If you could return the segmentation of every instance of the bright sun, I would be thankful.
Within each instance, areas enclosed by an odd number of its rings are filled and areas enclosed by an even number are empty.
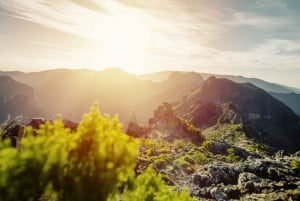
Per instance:
[[[143,45],[145,45],[146,42],[143,36],[139,36],[138,30],[134,29],[131,27],[126,28],[125,26],[120,26],[122,27],[115,27],[107,32],[103,39],[103,48],[107,56],[112,59],[115,60],[117,59],[122,61],[135,58],[138,54],[139,50],[141,50]]]
[[[98,56],[99,63],[102,65],[110,66],[114,66],[123,68],[127,71],[137,73],[142,71],[138,65],[140,64],[140,60],[142,60],[144,50],[149,44],[149,29],[145,26],[135,18],[132,18],[124,16],[124,17],[112,20],[102,25],[101,34],[99,34],[99,41],[96,48],[98,50],[93,53],[97,52]],[[100,52],[101,56],[99,56]]]

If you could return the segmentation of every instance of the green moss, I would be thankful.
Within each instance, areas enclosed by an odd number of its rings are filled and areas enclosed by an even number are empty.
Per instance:
[[[235,152],[233,148],[228,148],[227,150],[227,154],[225,158],[226,162],[233,163],[240,161],[239,155],[238,157],[237,155],[236,157]]]
[[[211,146],[211,142],[209,141],[204,141],[201,146],[204,150],[208,150]]]

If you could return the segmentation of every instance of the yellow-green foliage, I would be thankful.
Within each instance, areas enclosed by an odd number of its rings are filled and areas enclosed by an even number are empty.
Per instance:
[[[39,200],[56,201],[80,201],[84,200],[93,201],[103,201],[117,193],[120,185],[125,185],[128,180],[129,176],[132,177],[136,161],[138,149],[138,142],[122,133],[120,124],[116,118],[111,119],[107,116],[102,116],[98,111],[97,107],[93,107],[91,113],[85,116],[79,125],[76,132],[71,133],[69,129],[65,129],[61,120],[57,120],[54,124],[46,123],[36,132],[38,136],[34,136],[32,128],[26,128],[26,137],[22,139],[20,152],[12,148],[9,141],[0,141],[0,201],[35,201]],[[156,183],[149,183],[147,188],[153,184],[157,195],[164,195],[156,187]],[[138,189],[132,188],[131,192],[135,194],[144,193]]]
[[[291,161],[291,167],[296,170],[300,170],[300,162],[294,158],[292,158]]]
[[[195,151],[193,154],[194,162],[197,164],[203,164],[207,162],[208,162],[208,158],[207,158],[206,154],[199,151]]]
[[[183,127],[185,131],[191,133],[200,135],[202,134],[201,130],[195,127],[192,123],[187,120],[183,119],[181,119],[182,123],[183,123]]]
[[[255,143],[251,143],[248,148],[250,152],[258,153],[262,152],[262,148],[260,144]]]
[[[201,146],[204,150],[208,150],[211,146],[211,142],[209,141],[204,141]]]
[[[239,156],[236,156],[234,152],[234,149],[232,148],[228,148],[227,150],[227,154],[225,158],[227,162],[234,163],[234,162],[238,162],[240,160]]]
[[[174,187],[170,187],[164,184],[161,174],[156,174],[153,168],[149,167],[144,174],[138,176],[132,183],[132,185],[128,187],[125,191],[122,196],[122,200],[125,201],[143,201],[141,200],[148,201],[194,201],[194,199],[193,198],[189,196],[189,194],[187,190],[183,190],[183,191],[179,193],[175,191]]]
[[[57,193],[60,200],[70,200],[74,201],[78,200],[105,200],[108,195],[112,193],[117,184],[124,180],[128,174],[134,169],[137,152],[137,148],[138,144],[121,132],[121,127],[116,118],[111,119],[107,116],[102,116],[95,106],[89,115],[86,115],[78,127],[77,132],[71,134],[69,129],[65,129],[62,121],[58,120],[53,124],[47,123],[40,128],[37,132],[37,137],[34,137],[32,128],[27,128],[26,136],[21,142],[21,151],[17,152],[14,148],[10,148],[6,143],[1,145],[0,156],[1,154],[1,200],[37,200],[43,194],[48,191],[53,191]]]

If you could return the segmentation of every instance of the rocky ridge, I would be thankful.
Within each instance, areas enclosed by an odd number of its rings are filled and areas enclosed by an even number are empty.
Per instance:
[[[139,126],[136,122],[129,126],[128,130],[135,128],[135,134],[129,132],[128,134],[142,139],[136,171],[138,173],[142,172],[150,165],[154,167],[156,171],[162,174],[166,183],[175,186],[179,191],[188,186],[191,194],[198,200],[266,200],[300,200],[300,152],[292,154],[282,150],[272,154],[269,147],[250,137],[245,133],[239,116],[234,115],[230,112],[220,118],[217,126],[209,131],[201,132],[202,141],[197,144],[187,138],[183,138],[183,134],[175,134],[172,139],[169,134],[174,132],[173,128],[178,129],[178,125],[168,126],[166,122],[170,122],[170,116],[174,117],[171,109],[164,110],[170,106],[166,104],[159,107],[154,114],[154,117],[149,120],[149,127]],[[226,106],[226,111],[233,111],[237,108],[230,104]],[[160,135],[152,134],[160,131]],[[176,124],[180,123],[176,121],[172,121]]]

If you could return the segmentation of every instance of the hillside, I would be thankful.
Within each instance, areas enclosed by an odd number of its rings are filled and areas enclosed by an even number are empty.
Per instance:
[[[153,166],[157,172],[163,174],[166,183],[179,189],[188,186],[191,194],[197,201],[204,200],[259,200],[262,198],[266,200],[276,200],[280,197],[283,200],[298,200],[300,195],[299,182],[299,152],[290,155],[283,151],[279,151],[272,155],[269,151],[269,147],[264,144],[257,139],[254,139],[245,132],[242,125],[235,122],[224,121],[224,115],[218,125],[202,132],[193,125],[187,120],[178,117],[172,109],[170,104],[164,103],[155,110],[153,118],[149,118],[149,124],[145,126],[139,124],[134,121],[130,122],[127,130],[127,134],[136,138],[140,138],[141,142],[137,163],[136,172],[141,173],[145,172],[148,166]],[[227,114],[236,109],[232,104],[225,104],[227,107]]]
[[[293,152],[300,149],[299,143],[300,127],[300,119],[292,110],[263,90],[249,83],[238,84],[227,79],[221,78],[209,77],[203,84],[203,85],[194,90],[187,96],[179,102],[175,104],[177,114],[189,120],[196,126],[204,129],[220,123],[242,123],[244,128],[251,137],[259,138],[262,143],[266,143],[276,148],[288,150]]]
[[[299,117],[300,115],[300,94],[292,93],[280,93],[270,92],[271,95],[281,101],[285,104],[289,106]]]
[[[30,118],[39,116],[48,117],[46,112],[44,112],[36,101],[33,88],[25,84],[15,81],[11,78],[7,76],[0,76],[0,122],[6,120],[9,115],[13,118],[20,115]]]

